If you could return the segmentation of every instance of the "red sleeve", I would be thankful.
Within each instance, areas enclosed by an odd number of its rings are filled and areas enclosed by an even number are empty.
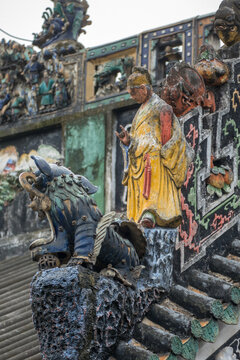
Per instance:
[[[172,108],[171,106],[166,104],[166,105],[163,106],[160,113],[160,117],[161,135],[161,139],[162,145],[163,145],[168,142],[171,137],[172,122],[173,112]]]

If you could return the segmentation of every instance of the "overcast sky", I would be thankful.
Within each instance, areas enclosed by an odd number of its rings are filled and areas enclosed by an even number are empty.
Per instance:
[[[79,36],[79,41],[86,47],[90,47],[100,45],[134,35],[138,34],[144,31],[163,26],[168,24],[200,15],[208,14],[217,10],[221,2],[220,0],[200,0],[196,1],[192,0],[130,0],[88,0],[89,6],[88,13],[92,21],[92,25],[86,27],[87,34]],[[41,16],[46,7],[52,7],[52,1],[48,0],[1,0],[0,5],[0,28],[13,35],[31,40],[33,32],[37,33],[41,31],[43,20]],[[0,38],[10,39],[7,36],[1,33]]]

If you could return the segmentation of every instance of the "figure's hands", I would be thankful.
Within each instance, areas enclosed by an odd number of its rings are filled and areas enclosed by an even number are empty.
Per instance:
[[[119,134],[116,130],[115,133],[116,135],[119,139],[124,145],[129,146],[130,142],[130,136],[127,130],[121,125],[120,126],[120,127],[122,131]]]

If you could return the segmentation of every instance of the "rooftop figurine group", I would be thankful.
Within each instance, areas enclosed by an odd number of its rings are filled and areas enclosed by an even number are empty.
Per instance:
[[[96,192],[97,188],[82,176],[73,174],[70,170],[62,166],[48,163],[42,158],[38,156],[32,156],[38,169],[35,173],[25,172],[20,175],[20,183],[29,192],[32,201],[30,207],[39,212],[40,216],[46,216],[49,222],[51,230],[51,238],[35,240],[30,247],[34,260],[39,261],[40,267],[45,268],[53,267],[68,263],[70,265],[82,265],[100,271],[111,265],[118,277],[123,283],[131,285],[131,281],[124,279],[122,272],[132,273],[133,277],[141,274],[141,266],[140,261],[146,253],[146,239],[144,233],[144,228],[176,228],[182,221],[180,197],[181,187],[185,180],[188,167],[193,157],[193,153],[186,141],[181,129],[179,122],[170,105],[153,93],[150,76],[147,70],[136,66],[128,79],[128,90],[134,100],[141,105],[133,121],[130,134],[122,127],[121,133],[115,132],[121,142],[125,161],[123,184],[128,186],[127,216],[120,216],[114,212],[109,213],[103,216],[90,195]]]
[[[117,268],[125,266],[128,270],[139,265],[140,258],[144,255],[146,246],[143,236],[138,236],[137,242],[135,234],[139,234],[139,227],[150,229],[161,227],[168,228],[177,228],[182,221],[181,204],[181,187],[185,181],[188,168],[193,159],[193,151],[187,143],[178,119],[198,105],[212,112],[216,109],[214,93],[206,88],[205,84],[219,87],[229,79],[229,71],[227,65],[219,59],[213,48],[206,44],[200,50],[200,54],[195,67],[182,63],[177,64],[171,69],[162,86],[160,97],[153,92],[151,78],[148,70],[142,67],[134,67],[127,81],[127,90],[131,96],[140,106],[133,120],[130,133],[121,125],[121,131],[116,133],[123,151],[124,165],[123,185],[128,186],[127,207],[127,218],[117,220],[117,215],[102,215],[89,195],[96,191],[87,179],[76,175],[64,167],[50,165],[38,156],[34,158],[39,171],[35,173],[23,173],[20,177],[20,182],[30,193],[32,201],[32,208],[47,216],[52,232],[51,239],[38,240],[31,245],[35,260],[39,260],[42,267],[54,266],[66,263],[71,259],[71,264],[79,264],[101,268],[110,263]],[[239,41],[239,8],[234,1],[224,0],[217,11],[214,25],[219,37],[230,47]],[[127,232],[123,230],[124,227],[132,230]],[[108,250],[112,245],[111,256]],[[120,250],[121,256],[116,255]]]

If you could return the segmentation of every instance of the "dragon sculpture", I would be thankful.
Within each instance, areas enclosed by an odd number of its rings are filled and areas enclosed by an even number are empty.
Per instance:
[[[54,6],[53,10],[48,7],[42,16],[44,20],[42,27],[42,31],[38,34],[34,34],[33,45],[43,48],[53,43],[65,40],[73,40],[77,41],[78,36],[83,32],[85,32],[84,27],[91,24],[87,10],[89,6],[86,0],[51,0],[54,2]]]
[[[142,230],[139,225],[113,212],[102,215],[91,195],[98,190],[85,176],[76,175],[65,167],[57,164],[49,164],[39,156],[32,156],[38,170],[21,173],[19,179],[24,189],[29,192],[31,200],[30,207],[38,212],[40,217],[46,216],[50,225],[51,235],[47,238],[36,239],[30,246],[33,260],[39,262],[40,271],[34,277],[31,287],[32,308],[34,325],[38,333],[42,354],[50,359],[80,359],[105,360],[112,354],[120,340],[131,338],[136,324],[141,321],[152,303],[157,301],[171,286],[173,279],[173,254],[177,233],[176,229],[159,228]]]
[[[118,219],[114,211],[103,216],[92,197],[90,196],[98,190],[87,178],[75,174],[65,167],[55,164],[49,164],[39,156],[32,156],[38,169],[35,173],[31,172],[23,172],[19,179],[22,186],[29,192],[31,200],[30,208],[38,212],[40,217],[47,217],[51,231],[50,237],[34,240],[30,246],[32,253],[33,260],[38,261],[40,269],[58,267],[63,264],[80,265],[99,271],[103,271],[107,275],[117,277],[126,285],[132,285],[123,275],[132,274],[137,273],[136,268],[141,267],[138,260],[145,254],[146,242],[144,235],[138,225],[125,219]]]

